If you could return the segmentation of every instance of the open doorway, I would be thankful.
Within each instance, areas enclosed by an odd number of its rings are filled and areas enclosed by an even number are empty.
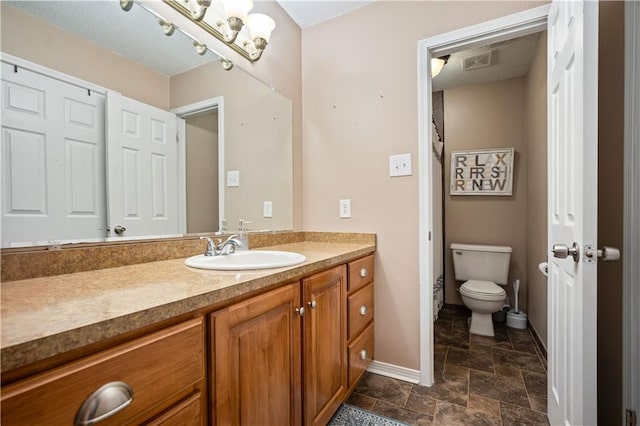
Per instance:
[[[179,185],[182,189],[181,193],[182,199],[180,205],[184,206],[181,214],[183,218],[184,233],[194,234],[216,232],[222,230],[227,226],[223,223],[225,202],[224,181],[224,102],[223,97],[217,97],[181,107],[172,110],[178,118],[179,160]]]

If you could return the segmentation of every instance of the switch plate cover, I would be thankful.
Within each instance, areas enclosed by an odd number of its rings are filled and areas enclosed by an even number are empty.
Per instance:
[[[411,154],[409,153],[407,154],[391,155],[389,158],[389,171],[390,177],[404,176],[408,176],[412,175]]]
[[[271,218],[272,216],[272,201],[264,201],[263,210],[263,217],[267,218]]]

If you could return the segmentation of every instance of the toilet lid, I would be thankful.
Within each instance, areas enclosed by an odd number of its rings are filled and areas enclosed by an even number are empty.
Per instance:
[[[501,296],[507,295],[506,294],[505,290],[493,282],[485,281],[469,280],[464,283],[461,288],[469,292],[479,294]]]

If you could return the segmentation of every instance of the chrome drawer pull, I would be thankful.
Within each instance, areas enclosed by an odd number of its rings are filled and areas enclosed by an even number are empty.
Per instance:
[[[361,316],[365,316],[368,312],[368,309],[366,305],[362,305],[359,309],[359,312]]]
[[[114,415],[124,409],[133,401],[134,393],[130,385],[121,381],[116,381],[105,384],[94,392],[88,397],[80,408],[76,416],[75,421],[75,426],[82,426],[93,425]]]
[[[368,356],[368,352],[366,348],[360,351],[360,359],[362,360],[366,360]]]
[[[365,267],[361,268],[359,273],[360,277],[364,278],[368,276],[368,271]]]

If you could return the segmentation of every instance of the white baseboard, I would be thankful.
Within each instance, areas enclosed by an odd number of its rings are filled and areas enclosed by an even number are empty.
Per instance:
[[[373,373],[389,377],[416,384],[420,383],[420,371],[373,360],[367,369],[367,371]]]

